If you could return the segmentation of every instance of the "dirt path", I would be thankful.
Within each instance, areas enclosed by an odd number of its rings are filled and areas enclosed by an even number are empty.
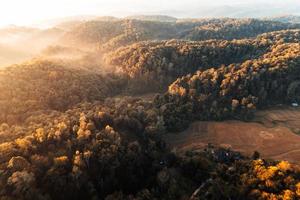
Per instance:
[[[300,164],[300,135],[296,134],[300,132],[300,109],[284,108],[278,108],[270,110],[262,111],[257,113],[253,122],[230,121],[218,122],[195,122],[185,131],[178,134],[169,134],[164,137],[170,147],[175,149],[178,151],[183,151],[193,149],[200,149],[204,147],[209,143],[231,148],[234,150],[239,151],[247,155],[251,155],[255,151],[260,152],[263,158],[269,158],[281,160],[287,160],[291,162]]]

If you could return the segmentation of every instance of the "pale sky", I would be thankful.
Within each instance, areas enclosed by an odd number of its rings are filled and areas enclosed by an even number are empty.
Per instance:
[[[160,14],[166,14],[162,11],[171,10],[182,11],[197,8],[202,8],[212,6],[231,5],[254,3],[271,3],[272,5],[281,4],[287,5],[292,7],[297,4],[300,5],[300,0],[1,0],[0,5],[0,26],[10,24],[26,25],[47,19],[78,15],[114,15],[121,16],[133,14],[149,13],[153,12]]]

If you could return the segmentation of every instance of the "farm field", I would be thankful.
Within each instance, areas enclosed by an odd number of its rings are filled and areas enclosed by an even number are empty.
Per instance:
[[[234,120],[219,122],[208,122],[204,121],[193,123],[187,130],[177,134],[169,134],[165,136],[165,139],[170,146],[178,151],[184,151],[189,150],[202,149],[206,147],[208,143],[219,146],[218,145],[244,153],[246,155],[251,156],[254,151],[260,152],[262,158],[265,158],[279,160],[285,160],[299,164],[300,162],[300,135],[298,135],[300,127],[300,109],[286,108],[276,108],[274,109],[266,110],[257,112],[256,117],[250,122],[234,121]]]

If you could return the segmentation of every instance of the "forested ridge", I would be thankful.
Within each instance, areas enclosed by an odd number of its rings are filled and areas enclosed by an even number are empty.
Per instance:
[[[221,39],[225,39],[228,40],[245,38],[254,37],[259,34],[274,31],[299,28],[299,25],[295,24],[282,23],[278,22],[264,21],[252,19],[232,19],[216,19],[211,22],[195,28],[191,31],[186,34],[183,38],[193,40]]]
[[[300,48],[299,43],[290,43],[288,44],[280,44],[273,46],[271,51],[260,58],[253,60],[248,60],[240,64],[233,64],[216,69],[212,68],[207,70],[199,71],[194,74],[177,79],[174,83],[170,85],[167,94],[156,99],[157,103],[166,111],[165,116],[169,116],[169,112],[178,112],[178,115],[183,117],[178,117],[182,123],[189,123],[192,118],[206,120],[212,119],[219,120],[226,118],[235,118],[246,119],[251,117],[256,108],[261,108],[282,103],[291,103],[299,101],[299,80]],[[175,126],[184,127],[184,125],[175,120],[169,118],[169,126],[172,130]]]
[[[95,73],[88,70],[77,69],[74,66],[68,67],[54,61],[40,60],[34,60],[29,62],[9,67],[6,68],[0,71],[0,88],[1,92],[0,97],[1,114],[0,120],[9,123],[19,122],[34,114],[31,112],[54,110],[63,111],[79,103],[100,100],[118,93],[122,90],[122,85],[127,82],[118,76],[108,74],[104,75]]]
[[[258,159],[259,154],[255,153],[252,159],[247,158],[238,153],[225,149],[220,149],[209,146],[204,151],[196,152],[188,152],[182,156],[169,151],[159,136],[165,132],[164,119],[159,110],[149,102],[138,99],[127,98],[122,100],[108,99],[103,103],[85,104],[56,116],[43,116],[43,122],[37,129],[32,128],[28,130],[30,134],[25,137],[21,137],[11,142],[1,143],[0,148],[2,154],[1,161],[1,170],[2,175],[0,180],[1,196],[5,199],[129,199],[179,199],[183,198],[206,199],[221,199],[226,198],[245,199],[297,198],[299,194],[299,168],[287,162],[277,162]],[[1,125],[2,132],[9,129],[8,125]],[[169,117],[173,117],[171,113]]]
[[[180,39],[196,41],[214,39],[220,39],[229,40],[255,37],[260,34],[268,32],[300,28],[299,24],[277,22],[273,21],[252,19],[237,19],[225,18],[223,19],[212,19],[190,20],[177,20],[176,22],[154,21],[131,19],[107,20],[109,21],[101,20],[89,21],[85,23],[81,23],[69,31],[65,33],[61,41],[68,44],[75,45],[87,45],[90,47],[96,44],[98,49],[103,51],[112,50],[125,45],[129,45],[141,41],[153,40],[172,39]]]
[[[297,43],[300,39],[300,31],[297,29],[295,30],[272,32],[260,35],[253,39],[246,39],[229,41],[225,40],[213,40],[194,42],[196,41],[171,40],[156,42],[143,42],[130,45],[107,54],[103,57],[106,63],[116,68],[116,71],[129,76],[135,84],[140,83],[146,84],[149,89],[156,90],[159,88],[165,88],[179,77],[195,72],[200,69],[203,70],[211,68],[217,68],[223,65],[228,65],[232,63],[240,63],[244,61],[258,58],[266,53],[275,45],[279,43],[292,42]]]
[[[171,23],[143,21],[137,20],[127,20],[101,21],[92,21],[81,24],[77,26],[65,34],[65,36],[61,39],[68,44],[77,45],[79,44],[92,46],[96,45],[99,50],[112,50],[118,47],[129,44],[139,41],[157,39],[172,38],[175,33],[176,35],[176,29],[175,25]]]
[[[280,16],[267,18],[269,20],[277,21],[287,23],[300,23],[300,17],[296,15],[284,15]]]
[[[228,64],[238,62],[256,57],[264,52],[268,49],[267,43],[262,43],[252,44],[252,41],[247,40],[243,41],[227,41],[211,40],[203,42],[190,42],[186,41],[170,40],[171,41],[155,42],[146,42],[134,44],[130,46],[119,49],[105,56],[105,62],[112,66],[116,67],[117,72],[119,72],[128,76],[133,80],[144,82],[145,84],[154,89],[161,88],[165,89],[167,85],[173,82],[176,78],[196,71],[200,68],[205,69],[223,64]]]
[[[280,104],[289,105],[300,102],[300,34],[299,25],[295,24],[252,19],[215,19],[183,20],[161,16],[134,16],[127,19],[110,18],[78,23],[60,24],[60,29],[67,30],[57,44],[47,47],[33,60],[0,69],[0,200],[46,200],[73,199],[140,200],[165,199],[200,200],[235,199],[295,200],[300,198],[300,166],[286,161],[277,161],[260,158],[259,152],[253,152],[253,156],[246,156],[236,151],[208,144],[205,149],[178,152],[169,148],[162,136],[167,133],[176,133],[185,129],[195,120],[222,120],[226,119],[247,120],[251,119],[256,110]],[[150,92],[151,99],[141,96]]]

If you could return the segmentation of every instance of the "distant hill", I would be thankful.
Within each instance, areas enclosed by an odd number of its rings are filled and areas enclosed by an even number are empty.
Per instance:
[[[258,35],[263,33],[282,30],[300,28],[300,25],[297,25],[273,21],[252,19],[243,19],[226,18],[222,19],[213,19],[209,21],[209,23],[198,26],[194,28],[181,37],[184,39],[195,40],[219,39],[223,39],[227,40],[247,38],[254,37]]]
[[[194,4],[193,6],[187,5],[181,8],[175,8],[161,11],[161,13],[172,16],[176,16],[184,18],[194,17],[192,18],[209,17],[214,17],[218,18],[222,17],[243,18],[260,18],[272,16],[277,16],[291,14],[296,15],[300,15],[300,3],[298,2],[290,3],[286,1],[269,1],[269,3],[265,3],[260,1],[248,1],[248,3],[244,3],[242,0],[240,4],[230,4],[230,3],[222,5],[208,5]]]
[[[10,45],[8,46],[13,46],[20,49],[25,49],[28,51],[32,52],[33,50],[38,51],[46,46],[56,41],[56,39],[60,38],[64,32],[64,30],[58,28],[54,28],[42,29],[29,27],[15,26],[8,26],[10,27],[5,27],[1,29],[0,30],[0,43]],[[30,45],[30,49],[28,49],[28,45]]]
[[[118,20],[118,18],[110,16],[102,16],[98,17],[94,16],[95,17],[80,19],[81,18],[77,19],[66,19],[61,21],[57,21],[53,26],[57,28],[69,31],[78,26],[81,24],[85,23],[92,20],[97,21],[111,21]]]
[[[51,44],[56,43],[57,39],[61,37],[64,32],[62,29],[55,28],[45,29],[41,29],[28,27],[14,26],[11,26],[0,29],[0,67],[7,65],[15,64],[21,62],[25,61],[32,58],[33,56],[38,55],[40,51],[46,47]]]
[[[174,37],[177,33],[176,27],[173,23],[146,21],[125,19],[124,20],[102,21],[103,20],[91,21],[81,24],[65,34],[61,39],[61,42],[70,45],[75,45],[90,46],[97,47],[103,49],[113,49],[125,45],[140,41],[148,40],[161,39],[165,39]]]
[[[58,26],[60,24],[68,23],[73,22],[84,22],[95,19],[98,16],[90,15],[80,15],[76,16],[72,16],[59,18],[50,19],[41,21],[35,24],[35,26],[37,26],[41,28],[46,28]]]
[[[292,15],[283,15],[285,16],[280,16],[267,18],[265,18],[273,21],[277,21],[285,23],[300,23],[300,16]]]
[[[0,29],[0,43],[12,43],[17,42],[24,39],[24,38],[29,37],[34,34],[38,33],[40,30],[36,28],[19,26],[11,25],[13,26],[9,26],[1,28]]]
[[[124,19],[134,19],[148,21],[152,21],[169,22],[176,22],[177,20],[177,18],[171,16],[161,15],[132,15],[134,16],[129,16]]]
[[[79,45],[97,48],[103,50],[108,51],[137,42],[149,40],[179,39],[190,40],[224,39],[228,40],[254,37],[261,33],[288,29],[299,28],[300,25],[291,24],[272,21],[251,19],[240,19],[224,18],[222,19],[188,19],[175,21],[177,22],[146,21],[133,19],[124,19],[109,21],[96,20],[83,23],[80,24],[69,31],[61,38],[61,42],[67,45]]]
[[[5,66],[20,62],[24,61],[30,58],[32,55],[28,52],[3,44],[0,44],[0,68]]]

